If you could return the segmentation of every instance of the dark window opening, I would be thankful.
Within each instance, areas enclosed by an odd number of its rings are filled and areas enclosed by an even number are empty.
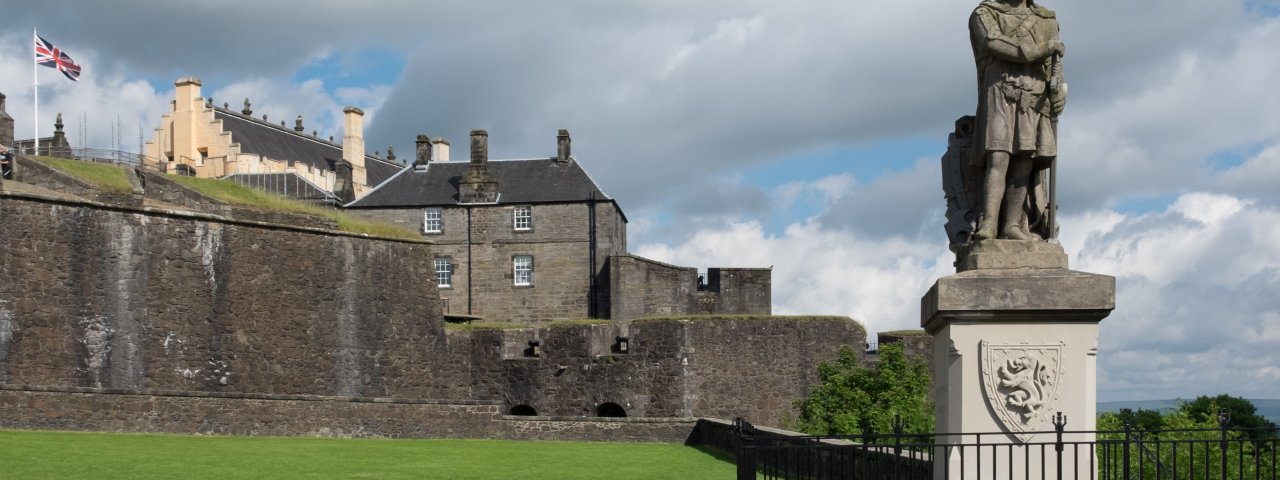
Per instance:
[[[609,403],[600,404],[597,408],[597,416],[602,417],[621,418],[627,416],[625,409],[616,403],[609,402]]]
[[[508,415],[517,416],[536,416],[537,414],[536,410],[532,407],[525,404],[520,404],[522,405],[517,405],[511,408]]]

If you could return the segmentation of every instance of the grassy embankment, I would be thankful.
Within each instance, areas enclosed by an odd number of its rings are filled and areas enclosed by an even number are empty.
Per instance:
[[[358,218],[336,209],[322,207],[297,201],[252,188],[230,181],[176,175],[167,177],[172,180],[205,195],[234,204],[272,211],[312,215],[326,218],[336,222],[338,229],[342,231],[394,238],[422,239],[421,235],[389,224]]]
[[[171,175],[167,178],[203,194],[229,203],[263,210],[319,216],[334,221],[341,231],[393,238],[422,239],[420,235],[392,225],[358,218],[341,211],[305,203],[247,187],[231,181]],[[125,168],[117,165],[82,161],[40,155],[36,160],[105,191],[115,193],[128,193],[132,191]]]
[[[128,179],[126,170],[122,167],[114,164],[89,162],[46,156],[37,156],[36,160],[88,184],[95,186],[104,191],[112,193],[129,193],[133,191]]]
[[[0,478],[41,479],[45,478],[146,479],[325,478],[396,478],[481,479],[503,478],[572,480],[577,479],[731,479],[735,466],[698,449],[672,444],[504,441],[500,440],[402,440],[195,436],[16,431],[0,430]]]

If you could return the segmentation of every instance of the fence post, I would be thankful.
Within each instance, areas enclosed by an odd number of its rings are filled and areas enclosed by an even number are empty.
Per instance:
[[[1066,416],[1060,411],[1055,414],[1052,420],[1056,433],[1056,440],[1055,447],[1057,459],[1057,476],[1058,480],[1063,480],[1063,464],[1062,466],[1064,446],[1063,439],[1064,430],[1067,420]]]
[[[1132,427],[1129,422],[1124,422],[1124,433],[1125,437],[1123,447],[1122,461],[1123,463],[1122,471],[1123,471],[1123,480],[1131,480],[1130,453]]]
[[[1227,479],[1228,466],[1228,427],[1230,420],[1230,415],[1225,409],[1221,409],[1218,414],[1217,418],[1220,430],[1220,446],[1221,476],[1218,478]]]
[[[734,419],[732,430],[737,441],[735,452],[737,468],[737,479],[750,480],[755,479],[755,458],[748,453],[747,442],[748,444],[748,430],[754,427],[742,418],[740,417]]]
[[[901,455],[902,447],[902,439],[904,431],[904,426],[900,416],[901,415],[895,414],[893,423],[894,443],[894,451],[895,459]]]

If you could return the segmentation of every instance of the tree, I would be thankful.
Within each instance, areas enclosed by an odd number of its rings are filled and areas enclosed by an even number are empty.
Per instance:
[[[1152,410],[1122,410],[1118,413],[1101,413],[1098,420],[1098,458],[1118,459],[1127,437],[1130,462],[1126,468],[1136,478],[1179,478],[1185,475],[1226,471],[1226,479],[1245,479],[1273,471],[1275,459],[1273,452],[1277,432],[1274,424],[1257,415],[1255,405],[1242,398],[1220,395],[1216,397],[1201,396],[1192,402],[1183,403],[1175,410],[1164,412]],[[1122,472],[1126,467],[1123,462],[1111,461],[1105,464],[1109,471],[1103,477],[1122,478]],[[1228,430],[1222,430],[1216,417],[1221,408],[1232,414]],[[1237,414],[1243,423],[1237,423]],[[1126,424],[1130,429],[1125,433]]]
[[[1263,440],[1277,437],[1276,424],[1257,414],[1256,406],[1248,400],[1240,397],[1234,397],[1223,393],[1214,397],[1206,396],[1200,396],[1191,402],[1183,404],[1180,409],[1198,421],[1204,421],[1215,422],[1220,411],[1225,411],[1229,416],[1229,424],[1234,428],[1248,429],[1244,435],[1254,440]]]
[[[927,363],[914,359],[906,359],[902,344],[893,343],[880,346],[878,363],[873,367],[864,366],[852,349],[846,346],[841,348],[834,362],[821,362],[818,368],[819,384],[803,399],[795,403],[797,414],[793,427],[804,432],[814,434],[859,434],[869,431],[876,433],[888,433],[892,431],[895,414],[901,417],[905,432],[914,433],[932,432],[934,427],[934,410],[929,388],[931,379]]]

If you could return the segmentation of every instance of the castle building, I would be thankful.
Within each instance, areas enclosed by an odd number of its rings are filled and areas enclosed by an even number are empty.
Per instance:
[[[616,200],[605,193],[571,154],[571,135],[562,129],[557,136],[557,154],[553,157],[511,160],[489,160],[487,131],[477,129],[470,134],[470,162],[464,163],[437,157],[443,151],[426,136],[419,136],[415,165],[400,172],[362,198],[346,205],[348,212],[417,231],[435,243],[432,259],[438,286],[449,314],[478,316],[497,321],[535,322],[559,319],[606,318],[621,320],[653,315],[701,313],[771,314],[771,269],[709,269],[705,278],[699,279],[696,269],[669,265],[627,254],[626,217]]]
[[[333,199],[343,203],[362,196],[403,168],[392,159],[384,159],[364,153],[363,111],[355,107],[344,107],[344,132],[341,144],[305,131],[302,116],[297,116],[291,129],[283,121],[273,125],[265,115],[255,119],[249,99],[245,99],[242,110],[233,112],[228,103],[218,106],[201,94],[201,81],[193,76],[175,81],[175,99],[170,113],[164,115],[153,139],[144,145],[144,157],[158,164],[152,166],[166,172],[235,180],[298,199],[321,201]]]

